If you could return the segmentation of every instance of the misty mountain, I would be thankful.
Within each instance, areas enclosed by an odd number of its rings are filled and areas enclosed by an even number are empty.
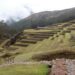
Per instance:
[[[33,14],[28,17],[23,19],[19,21],[14,23],[13,25],[12,23],[12,28],[17,30],[21,30],[27,28],[35,27],[40,26],[44,26],[51,25],[55,23],[63,22],[75,19],[75,8],[69,8],[71,9],[67,9],[58,11],[47,11],[36,13]]]

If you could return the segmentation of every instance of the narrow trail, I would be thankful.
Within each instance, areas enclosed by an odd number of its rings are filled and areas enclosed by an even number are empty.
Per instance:
[[[13,62],[15,63],[12,62],[1,64],[0,67],[5,67],[15,65],[23,65],[36,64],[42,64],[51,65],[51,61],[42,61],[36,62],[38,61],[33,61],[29,62],[31,61],[27,61],[25,62]]]
[[[67,59],[57,59],[52,61],[52,66],[51,73],[48,75],[75,75],[75,60]]]
[[[52,65],[51,74],[48,75],[67,75],[66,63],[65,59],[57,59],[52,61]]]

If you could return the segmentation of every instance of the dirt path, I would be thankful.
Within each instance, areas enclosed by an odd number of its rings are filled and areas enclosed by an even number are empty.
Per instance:
[[[25,64],[23,65],[34,64],[42,64],[51,65],[51,61],[38,61],[40,62],[33,61],[29,62],[31,61],[26,62],[28,61],[24,62],[17,62],[11,63],[13,62],[1,64],[0,67],[5,67],[13,65],[20,65],[23,64],[21,65]]]
[[[67,59],[57,59],[52,61],[52,66],[51,73],[48,75],[75,75],[75,60]]]
[[[51,74],[49,75],[67,75],[66,63],[65,59],[57,59],[52,61],[52,65]]]

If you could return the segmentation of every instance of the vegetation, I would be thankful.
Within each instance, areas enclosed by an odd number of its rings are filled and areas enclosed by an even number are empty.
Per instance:
[[[0,67],[0,75],[47,75],[48,71],[48,67],[46,65],[36,64],[38,65],[34,64],[33,65],[29,64],[31,65],[13,65],[5,67]]]
[[[73,27],[75,25],[73,24],[72,23],[71,27],[70,26],[66,26],[65,28],[65,24],[66,25],[72,22],[73,21],[68,22],[59,24],[61,25],[60,27],[58,23],[58,25],[48,27],[44,27],[36,29],[27,29],[22,32],[21,35],[17,36],[19,37],[14,38],[15,40],[13,44],[10,43],[14,40],[10,39],[12,40],[9,40],[9,44],[7,44],[6,42],[8,41],[4,42],[3,45],[5,42],[6,44],[4,52],[5,54],[8,53],[13,54],[10,56],[14,56],[14,61],[18,61],[16,62],[23,61],[30,61],[38,58],[37,57],[40,59],[41,56],[44,58],[45,56],[42,56],[44,54],[48,55],[48,56],[53,53],[61,52],[65,50],[69,51],[70,49],[74,51],[73,49],[74,49],[73,43],[74,44],[71,40],[73,37],[72,35],[74,35],[74,28],[73,30],[69,30],[69,28]],[[61,29],[59,28],[61,27]],[[47,54],[48,52],[49,54]],[[36,43],[33,43],[34,42]]]
[[[73,10],[68,9],[66,10],[60,11],[48,12],[44,12],[36,14],[34,14],[27,18],[18,22],[19,23],[14,23],[14,25],[13,26],[9,26],[9,30],[7,29],[8,26],[4,23],[1,22],[0,24],[3,25],[0,27],[4,26],[3,29],[6,25],[6,27],[4,32],[2,28],[2,30],[0,30],[1,34],[0,33],[1,38],[5,37],[6,39],[5,40],[0,46],[0,64],[7,63],[8,63],[9,66],[0,67],[0,75],[32,75],[47,75],[48,71],[48,69],[47,65],[39,64],[29,64],[27,65],[23,64],[19,64],[13,65],[10,63],[20,62],[25,63],[30,61],[34,63],[34,61],[40,61],[47,60],[49,61],[53,59],[60,58],[64,58],[75,59],[75,20],[73,20],[72,21],[71,19],[75,18],[74,12]],[[8,32],[5,32],[10,34],[5,34],[4,35],[5,31],[7,31]],[[52,18],[50,17],[49,16],[55,15]],[[17,29],[14,29],[15,25]],[[11,38],[10,38],[13,34],[14,36]],[[60,15],[61,16],[57,16],[56,14]],[[5,35],[9,36],[6,38]],[[25,29],[23,31],[23,28],[27,28]],[[38,17],[41,18],[39,19],[37,18]],[[69,22],[63,22],[66,21],[67,21]],[[56,23],[57,24],[52,24],[54,23]],[[51,24],[52,25],[49,25],[47,24]],[[71,11],[73,11],[72,14]],[[43,15],[41,16],[39,17],[40,16],[39,15]],[[10,31],[12,32],[9,33],[9,32]],[[36,17],[37,14],[38,16]],[[63,23],[58,23],[61,22]],[[47,26],[44,25],[48,25],[48,26]],[[46,26],[45,27],[44,27],[42,26]],[[48,16],[46,16],[47,14]],[[69,21],[67,20],[71,20]],[[71,14],[73,15],[70,15]],[[1,36],[2,35],[4,36]]]

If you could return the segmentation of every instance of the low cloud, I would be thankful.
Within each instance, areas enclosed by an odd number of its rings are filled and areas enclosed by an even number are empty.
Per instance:
[[[75,7],[75,0],[0,0],[0,20],[3,19],[5,20],[9,18],[9,17],[13,17],[14,19],[18,18],[22,19],[20,18],[24,18],[27,17],[30,13],[31,10],[34,10],[32,11],[36,13],[37,12],[45,11],[58,10],[64,9],[68,8]],[[26,6],[32,9],[30,9],[30,10],[24,7]]]

